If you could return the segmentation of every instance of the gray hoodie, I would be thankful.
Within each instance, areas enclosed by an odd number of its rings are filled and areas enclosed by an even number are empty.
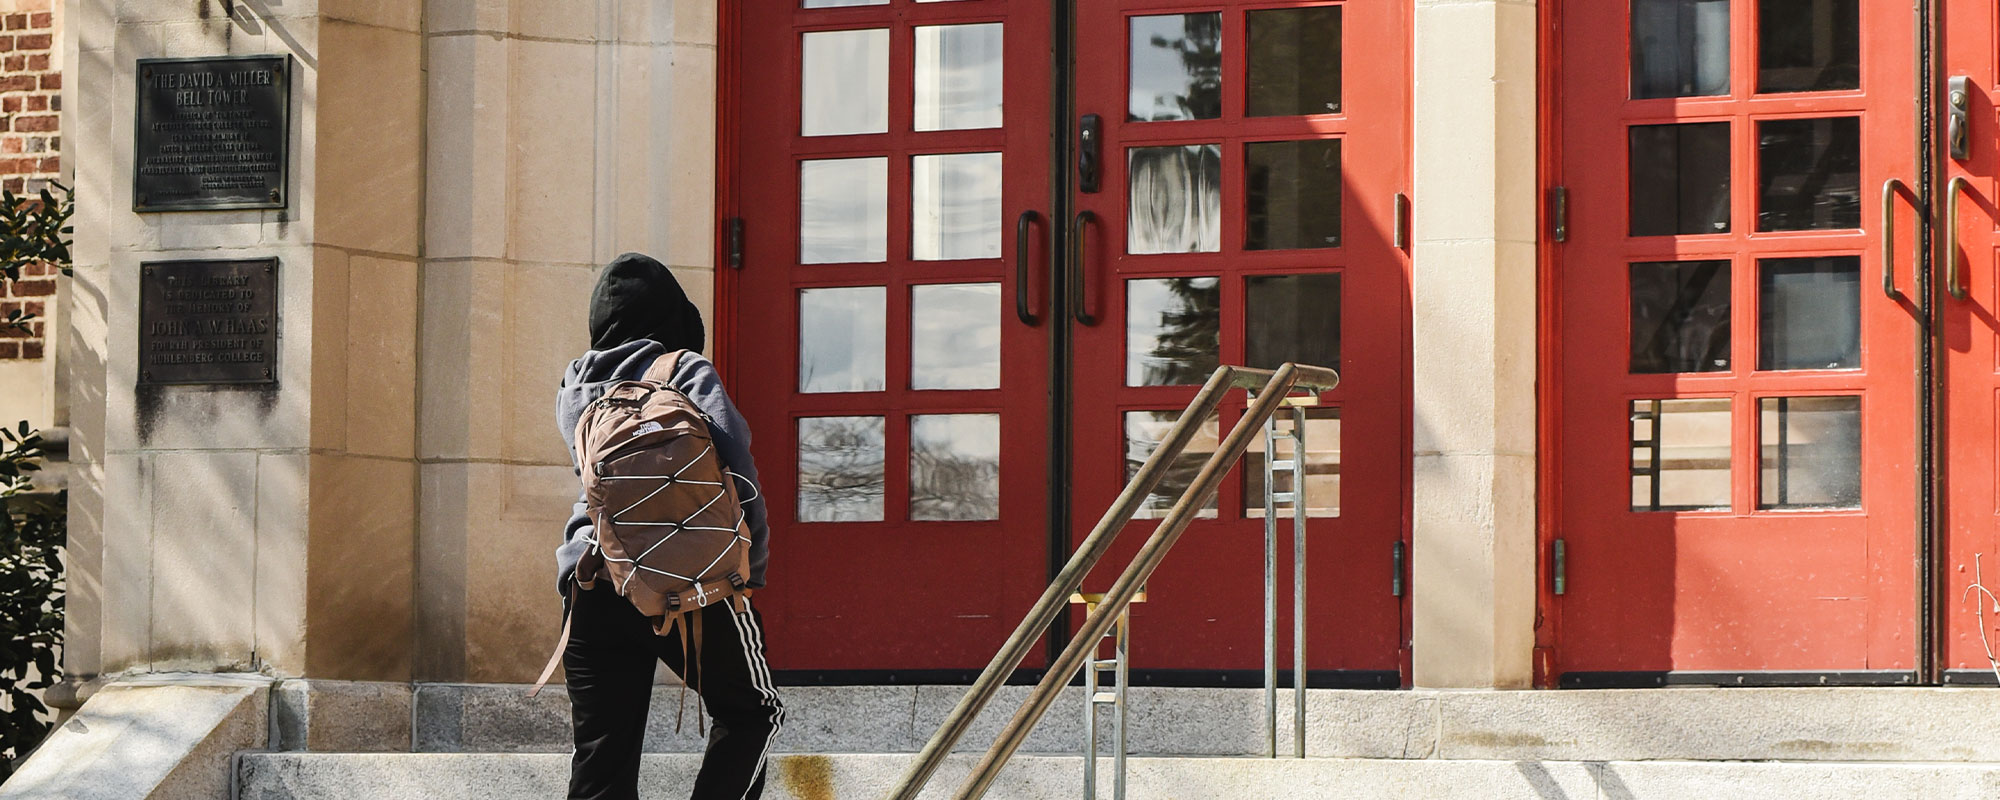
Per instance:
[[[656,358],[666,353],[665,346],[646,338],[603,350],[592,350],[570,363],[555,400],[558,431],[569,448],[575,469],[574,430],[583,410],[615,382],[640,378]],[[687,353],[673,371],[671,384],[711,418],[711,435],[723,465],[745,480],[757,484],[758,476],[750,452],[751,434],[747,424],[728,396],[712,363],[697,353]],[[595,536],[581,496],[565,526],[563,541],[556,550],[558,593],[567,596],[569,578]],[[757,497],[744,504],[751,539],[749,587],[763,587],[769,546],[765,504],[760,483]]]

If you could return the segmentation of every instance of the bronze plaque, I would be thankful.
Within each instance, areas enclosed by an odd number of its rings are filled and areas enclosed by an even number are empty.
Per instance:
[[[250,260],[197,260],[142,263],[139,311],[139,385],[209,384],[275,384],[278,340],[278,303],[277,258]]]
[[[286,207],[289,129],[289,54],[188,59],[140,59],[138,67],[134,169],[134,211],[145,212],[184,210],[275,209]]]

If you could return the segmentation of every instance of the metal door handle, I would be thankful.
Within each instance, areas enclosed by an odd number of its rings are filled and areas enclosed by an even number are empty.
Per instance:
[[[1958,253],[1958,235],[1959,201],[1962,190],[1971,188],[1969,182],[1964,176],[1955,176],[1948,184],[1945,218],[1945,253],[1947,290],[1953,299],[1966,300],[1967,293],[1960,280],[1960,259]]]
[[[1901,294],[1895,285],[1894,276],[1895,248],[1895,201],[1898,191],[1906,187],[1903,182],[1895,178],[1889,178],[1884,183],[1881,190],[1882,238],[1881,254],[1882,262],[1881,274],[1882,288],[1886,296],[1893,299],[1901,298]]]
[[[1028,275],[1030,229],[1043,218],[1036,210],[1024,210],[1017,218],[1015,244],[1015,308],[1018,320],[1029,326],[1039,325],[1040,318],[1030,307],[1030,297]]]
[[[1088,312],[1086,304],[1087,288],[1086,284],[1087,270],[1085,239],[1084,230],[1098,218],[1092,211],[1082,210],[1077,213],[1074,219],[1071,232],[1072,249],[1070,291],[1069,301],[1074,319],[1082,325],[1095,326],[1100,321]]]

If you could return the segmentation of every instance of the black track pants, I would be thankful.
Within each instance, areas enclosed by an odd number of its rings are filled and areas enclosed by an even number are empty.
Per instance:
[[[769,675],[759,614],[745,601],[746,613],[737,613],[725,602],[702,610],[702,639],[690,677],[678,632],[662,637],[654,634],[648,618],[602,583],[596,589],[579,592],[564,663],[572,712],[575,744],[568,797],[572,800],[636,800],[640,760],[657,660],[697,687],[712,721],[707,751],[692,791],[693,800],[755,800],[763,791],[765,761],[785,714]]]

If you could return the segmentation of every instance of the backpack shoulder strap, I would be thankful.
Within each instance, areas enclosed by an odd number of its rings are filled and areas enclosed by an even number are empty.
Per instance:
[[[690,351],[684,350],[675,350],[657,357],[640,377],[640,380],[651,382],[664,386],[672,387],[672,379],[680,361]]]
[[[570,583],[570,589],[563,628],[553,654],[528,695],[531,698],[535,697],[551,678],[557,666],[562,663],[570,638],[577,600],[577,585],[573,576]]]

